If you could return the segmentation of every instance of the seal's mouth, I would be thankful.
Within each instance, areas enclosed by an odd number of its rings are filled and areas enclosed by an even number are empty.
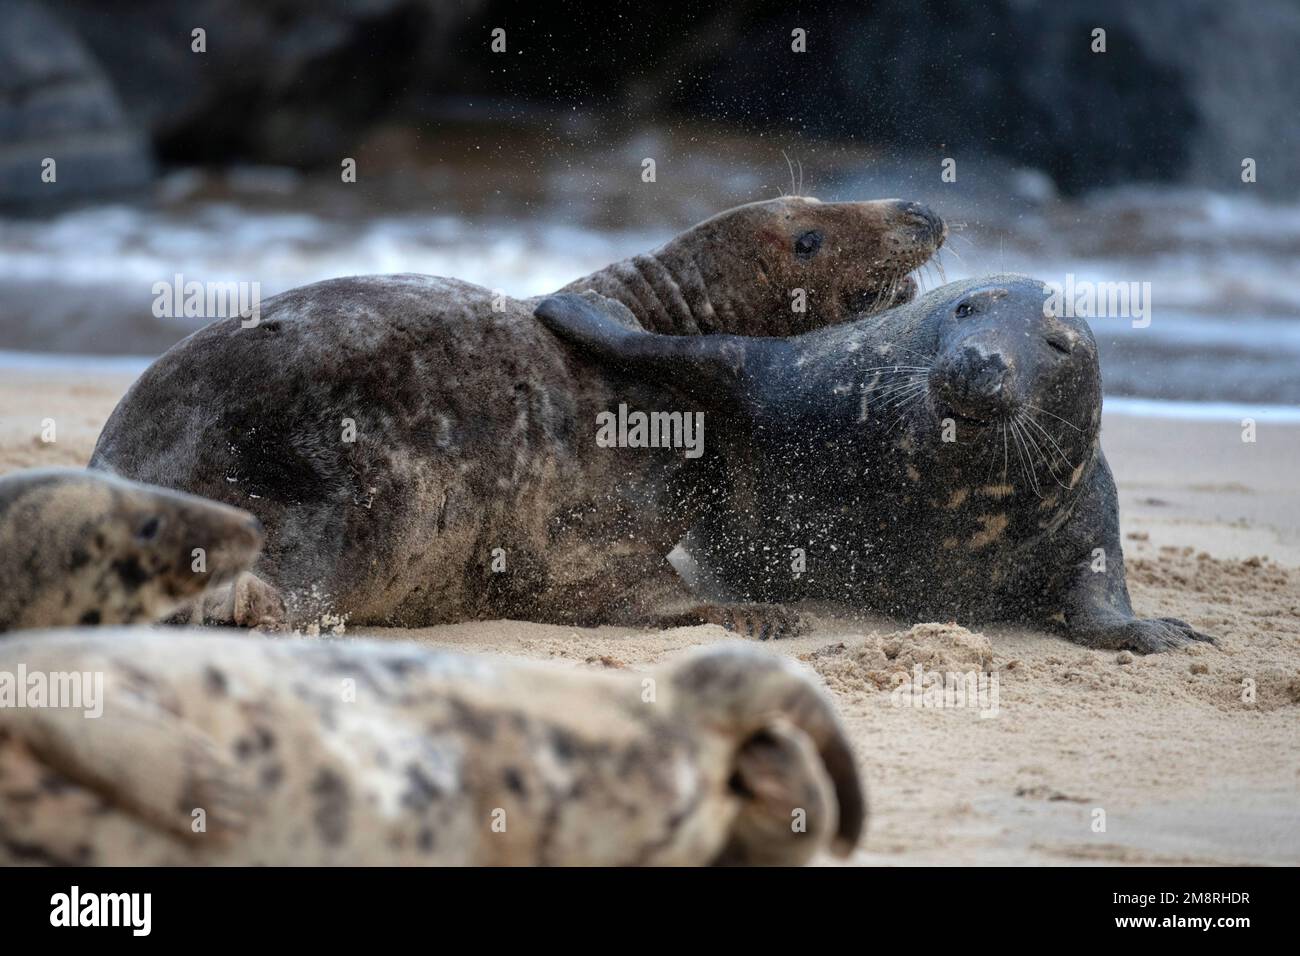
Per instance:
[[[880,288],[851,291],[845,295],[846,310],[850,313],[863,313],[870,314],[909,303],[915,299],[919,290],[917,279],[910,272]]]
[[[950,403],[940,401],[938,409],[939,419],[950,418],[961,425],[978,430],[990,429],[1000,421],[1000,416],[984,416],[961,412]]]

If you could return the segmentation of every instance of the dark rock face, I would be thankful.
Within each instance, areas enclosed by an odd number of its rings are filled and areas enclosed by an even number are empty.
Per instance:
[[[98,0],[0,0],[0,129],[7,133],[0,170],[11,193],[13,169],[26,174],[29,150],[90,131],[98,160],[80,181],[91,187],[138,181],[147,169],[132,127],[143,130],[159,159],[182,163],[254,162],[304,167],[334,165],[382,122],[423,130],[451,115],[518,119],[541,107],[562,115],[575,106],[621,127],[706,115],[761,131],[847,136],[887,146],[933,149],[938,157],[989,151],[1049,172],[1061,188],[1071,192],[1138,179],[1233,185],[1245,155],[1261,164],[1260,189],[1283,188],[1300,174],[1300,159],[1283,146],[1297,134],[1300,72],[1287,68],[1300,41],[1300,8],[1291,0],[1259,0],[1241,13],[1212,0],[1093,0],[1077,3],[1018,0],[878,0],[810,5],[800,11],[766,0],[740,0],[716,7],[682,0],[624,7],[597,0],[559,0],[534,9],[504,0],[199,0],[185,5],[156,0],[104,4]],[[507,53],[489,52],[491,30],[507,29]],[[791,53],[792,28],[807,30],[807,53]],[[1107,53],[1091,52],[1091,30],[1107,30]],[[207,30],[207,53],[191,51],[191,31]]]
[[[1185,72],[1153,58],[1139,33],[1122,21],[1071,10],[1068,4],[966,3],[959,0],[878,0],[851,13],[814,7],[808,16],[775,15],[749,28],[728,57],[708,65],[707,79],[687,95],[684,105],[703,111],[724,111],[773,123],[787,120],[812,132],[936,150],[937,158],[990,150],[1049,173],[1067,193],[1129,179],[1173,179],[1185,172],[1193,138],[1199,134],[1199,119]],[[808,29],[808,54],[790,55],[790,25],[796,22]],[[1107,53],[1090,52],[1092,27],[1107,29]]]
[[[146,139],[130,126],[111,84],[74,32],[34,0],[0,0],[0,203],[35,203],[144,184],[152,177],[152,163]],[[42,164],[47,158],[55,161],[53,182],[42,181]]]

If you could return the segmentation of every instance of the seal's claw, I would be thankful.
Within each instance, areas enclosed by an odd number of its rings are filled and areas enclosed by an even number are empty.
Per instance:
[[[1115,625],[1105,639],[1104,646],[1130,650],[1142,654],[1158,653],[1198,642],[1217,644],[1216,639],[1197,630],[1182,620],[1173,618],[1156,619],[1135,619]]]

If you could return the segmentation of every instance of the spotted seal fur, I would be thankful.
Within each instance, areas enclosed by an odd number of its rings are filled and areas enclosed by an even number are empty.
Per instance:
[[[233,599],[238,577],[254,564],[263,536],[255,517],[225,505],[99,473],[63,468],[17,471],[0,479],[0,631],[77,625],[116,624],[155,621],[202,596],[211,595],[210,600]]]
[[[726,470],[721,494],[690,533],[690,550],[711,577],[741,600],[784,603],[806,598],[829,599],[911,620],[1014,621],[1052,629],[1085,646],[1152,652],[1211,638],[1178,619],[1141,620],[1133,615],[1126,584],[1114,482],[1100,445],[1102,394],[1095,339],[1085,320],[1052,314],[1047,287],[1028,277],[1003,275],[948,284],[909,304],[852,322],[785,340],[724,336],[684,339],[646,333],[619,320],[616,311],[577,295],[544,300],[537,315],[585,357],[646,387],[657,385],[705,408]]]
[[[578,670],[557,665],[468,656],[397,642],[279,639],[203,632],[97,629],[0,642],[0,674],[102,674],[92,720],[70,707],[0,708],[0,863],[319,865],[598,865],[801,864],[825,849],[846,856],[859,841],[867,812],[852,752],[825,691],[798,665],[736,641],[710,646],[648,673]]]

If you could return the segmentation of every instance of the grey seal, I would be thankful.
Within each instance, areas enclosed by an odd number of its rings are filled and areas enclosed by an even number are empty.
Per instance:
[[[257,614],[226,619],[239,625],[340,615],[354,623],[416,626],[483,617],[638,625],[716,621],[745,632],[783,626],[782,611],[756,616],[740,609],[697,608],[665,557],[708,504],[716,461],[666,449],[628,457],[596,445],[596,417],[621,407],[653,409],[663,390],[628,388],[567,349],[531,315],[537,302],[504,299],[481,287],[451,279],[407,275],[333,280],[293,290],[264,303],[258,325],[245,329],[237,318],[218,321],[179,343],[145,372],[114,410],[95,447],[90,467],[236,504],[256,514],[267,528],[267,544],[244,604]],[[887,305],[911,295],[905,275],[937,250],[946,230],[937,216],[911,202],[824,203],[784,198],[737,208],[703,223],[651,254],[620,263],[567,287],[590,297],[610,296],[630,325],[665,333],[784,331],[841,322],[863,304]]]
[[[19,638],[0,644],[0,695],[5,675],[103,675],[75,707],[0,707],[0,863],[291,865],[612,865],[801,864],[825,849],[842,856],[854,850],[866,820],[866,806],[852,751],[824,689],[796,664],[734,641],[693,652],[649,673],[588,670],[451,653],[405,643],[257,637],[204,632],[98,629]]]
[[[0,631],[80,625],[119,624],[156,621],[199,599],[232,600],[238,577],[253,565],[262,543],[261,527],[252,515],[231,507],[173,491],[151,487],[101,473],[62,468],[19,471],[0,478]]]
[[[1084,320],[1053,313],[1047,286],[1026,276],[1002,275],[951,283],[905,305],[848,323],[783,340],[717,336],[687,339],[651,334],[620,321],[615,311],[589,299],[562,295],[542,302],[537,315],[581,355],[644,387],[659,386],[706,410],[723,465],[725,489],[689,534],[689,549],[711,579],[740,600],[785,603],[807,598],[828,599],[914,621],[1019,622],[1055,631],[1084,646],[1151,652],[1211,638],[1179,619],[1136,619],[1127,590],[1114,481],[1100,446],[1101,382],[1094,336]]]

